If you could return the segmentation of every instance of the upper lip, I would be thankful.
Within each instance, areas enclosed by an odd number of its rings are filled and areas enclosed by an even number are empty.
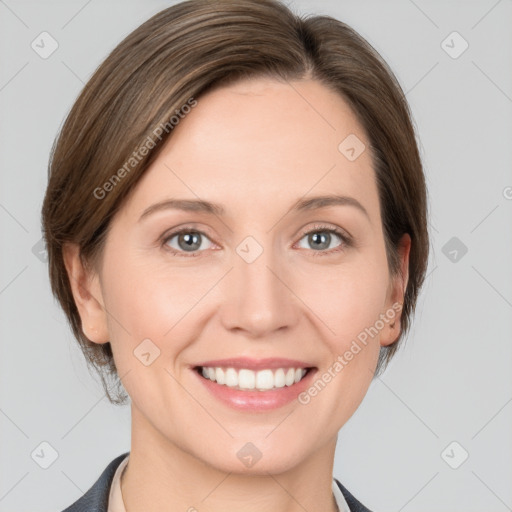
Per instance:
[[[313,365],[303,361],[296,360],[285,358],[273,358],[255,359],[247,357],[239,357],[235,358],[224,359],[205,361],[197,364],[192,367],[202,366],[200,367],[228,367],[241,369],[244,368],[254,370],[284,368],[313,368]]]

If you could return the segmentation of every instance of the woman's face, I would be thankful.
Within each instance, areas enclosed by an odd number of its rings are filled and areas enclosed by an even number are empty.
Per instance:
[[[111,223],[99,275],[93,277],[90,291],[103,307],[80,306],[83,324],[97,327],[87,336],[99,343],[111,340],[116,366],[132,402],[133,432],[139,431],[227,472],[281,472],[300,463],[322,448],[334,445],[338,432],[360,404],[371,382],[381,345],[391,344],[399,334],[397,303],[402,301],[405,284],[389,275],[376,184],[366,134],[343,99],[312,79],[288,84],[261,78],[214,90],[198,99],[198,105],[179,123],[165,147]],[[228,379],[240,377],[241,390],[205,379],[195,367],[203,366],[231,368]],[[299,383],[289,386],[290,369],[312,368]],[[170,200],[187,201],[188,208],[155,206]],[[260,387],[281,386],[270,390],[247,390],[254,375]],[[347,198],[336,202],[311,199],[326,196]],[[197,206],[199,201],[214,203],[219,210]],[[408,244],[401,258],[407,268]],[[243,357],[253,361],[218,361]],[[259,460],[251,467],[247,454]],[[212,368],[207,375],[217,376],[218,370]]]

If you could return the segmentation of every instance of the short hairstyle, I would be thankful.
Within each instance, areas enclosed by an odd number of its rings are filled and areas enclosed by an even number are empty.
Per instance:
[[[314,79],[340,95],[349,105],[365,131],[370,147],[378,191],[388,265],[391,275],[400,273],[399,240],[404,233],[410,234],[409,277],[403,300],[400,334],[390,346],[381,347],[375,377],[387,366],[408,330],[419,292],[425,277],[429,248],[427,221],[427,190],[408,103],[396,77],[377,51],[350,26],[329,16],[299,16],[277,0],[188,0],[163,10],[152,17],[127,36],[98,67],[74,103],[52,147],[49,164],[47,189],[42,207],[42,229],[47,249],[51,289],[64,311],[89,367],[98,372],[109,402],[122,405],[128,398],[120,383],[110,343],[96,344],[84,335],[63,259],[63,244],[70,241],[79,245],[81,260],[85,267],[98,268],[111,219],[158,155],[187,105],[212,89],[251,77],[267,77],[282,81]],[[109,377],[117,384],[117,394],[111,393]]]

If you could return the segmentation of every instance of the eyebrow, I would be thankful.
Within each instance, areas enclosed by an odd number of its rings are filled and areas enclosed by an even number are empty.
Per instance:
[[[219,216],[225,215],[225,209],[219,204],[204,200],[174,199],[167,199],[154,204],[145,209],[139,219],[139,222],[155,212],[170,209],[174,209],[193,212],[200,212],[212,214]],[[333,206],[350,206],[354,207],[364,214],[370,220],[368,212],[358,200],[350,196],[336,195],[325,195],[323,196],[317,196],[306,199],[300,199],[290,208],[289,212],[294,211],[308,211]]]

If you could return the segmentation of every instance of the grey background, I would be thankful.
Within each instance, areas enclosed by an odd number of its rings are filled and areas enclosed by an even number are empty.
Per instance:
[[[374,511],[478,511],[497,512],[512,510],[512,321],[512,171],[512,1],[331,1],[295,0],[291,3],[298,12],[326,13],[345,21],[370,41],[392,67],[407,94],[418,132],[430,193],[432,251],[426,280],[408,342],[382,377],[374,381],[362,405],[339,434],[334,473],[356,497]],[[98,381],[91,378],[81,354],[49,289],[46,264],[32,251],[40,239],[40,209],[46,183],[48,157],[51,145],[70,106],[96,67],[122,38],[153,14],[175,2],[153,1],[0,1],[0,172],[0,242],[0,512],[63,510],[89,488],[112,459],[130,448],[130,410],[109,405]],[[48,31],[60,46],[45,60],[30,47],[42,31]],[[441,43],[456,30],[470,45],[457,59],[447,54]],[[44,441],[51,445],[59,457],[45,470],[30,456]],[[453,54],[461,49],[461,40],[446,40]],[[457,470],[449,466],[459,464],[464,449],[470,456]],[[454,440],[459,445],[445,451]]]

